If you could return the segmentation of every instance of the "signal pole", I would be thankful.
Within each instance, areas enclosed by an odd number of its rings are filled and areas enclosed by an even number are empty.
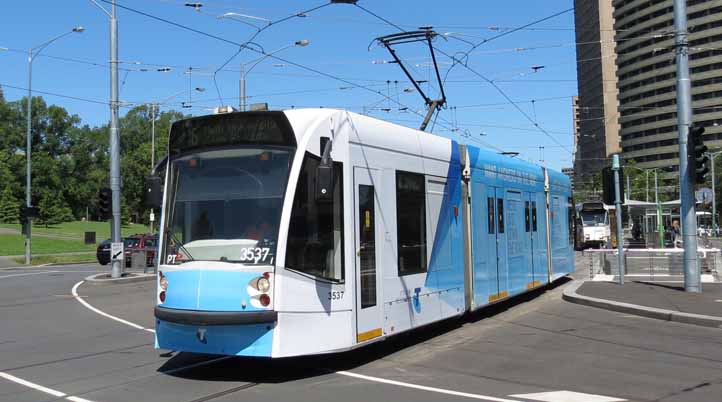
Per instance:
[[[618,256],[619,278],[619,284],[624,285],[624,278],[626,271],[623,244],[622,214],[621,185],[619,174],[620,167],[619,154],[614,154],[613,159],[612,169],[614,172],[614,181],[615,203],[616,225],[617,238]]]
[[[691,170],[688,149],[688,142],[689,130],[692,123],[691,90],[688,59],[687,20],[686,0],[674,0],[673,6],[674,14],[677,78],[677,115],[679,135],[679,155],[680,197],[681,201],[680,216],[682,220],[682,229],[684,253],[684,276],[685,292],[701,293],[701,275],[697,257],[697,241],[696,214],[694,200],[694,183],[691,179]]]

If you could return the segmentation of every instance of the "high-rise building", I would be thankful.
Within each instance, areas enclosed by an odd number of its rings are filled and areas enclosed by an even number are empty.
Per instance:
[[[605,166],[609,165],[612,154],[620,152],[619,141],[618,109],[617,96],[613,9],[611,0],[574,0],[577,52],[578,100],[575,109],[575,124],[576,146],[574,166],[577,186],[580,187],[587,182]]]
[[[616,32],[617,68],[622,151],[625,161],[634,160],[639,168],[660,168],[669,172],[677,172],[679,160],[676,109],[676,73],[673,14],[673,0],[614,0],[614,28]],[[690,70],[692,82],[693,122],[706,128],[705,141],[710,148],[722,146],[722,104],[722,0],[687,0],[689,56]],[[674,179],[677,174],[669,174],[669,179]]]
[[[575,190],[574,181],[574,170],[573,168],[565,167],[561,169],[561,172],[569,177],[571,181],[571,186],[573,192]]]

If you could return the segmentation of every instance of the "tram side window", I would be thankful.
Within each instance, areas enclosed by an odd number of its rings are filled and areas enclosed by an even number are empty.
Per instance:
[[[537,232],[537,205],[536,201],[532,201],[532,224],[533,232]]]
[[[504,223],[504,201],[502,198],[498,198],[497,200],[497,204],[498,226],[498,230],[500,234],[503,234],[505,230]]]
[[[401,276],[425,272],[427,268],[426,210],[425,176],[421,174],[396,171],[396,186],[398,246],[398,275]]]
[[[529,201],[525,201],[525,230],[526,232],[530,232],[530,203]]]
[[[488,197],[487,200],[488,222],[488,233],[490,234],[494,234],[495,232],[495,215],[494,213],[495,209],[494,202],[494,198],[492,197]]]
[[[332,281],[344,281],[343,228],[343,215],[342,211],[343,201],[342,163],[334,163],[334,178],[335,184],[332,202],[317,202],[314,194],[316,171],[321,159],[309,153],[306,153],[299,177],[294,199],[288,234],[286,254],[286,267],[290,269]]]

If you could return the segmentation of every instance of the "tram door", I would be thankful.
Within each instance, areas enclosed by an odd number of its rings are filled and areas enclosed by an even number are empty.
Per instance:
[[[357,339],[358,343],[367,341],[382,335],[382,304],[380,300],[382,293],[379,287],[381,275],[378,274],[379,260],[379,252],[383,243],[376,244],[383,239],[380,234],[384,233],[382,220],[375,218],[379,210],[377,188],[379,171],[359,167],[355,167],[354,171],[355,215],[355,242],[356,254],[355,259],[356,297]]]
[[[504,298],[509,296],[509,271],[507,250],[506,217],[507,218],[505,190],[500,188],[494,188],[496,197],[496,231],[497,261],[498,283],[498,298]]]

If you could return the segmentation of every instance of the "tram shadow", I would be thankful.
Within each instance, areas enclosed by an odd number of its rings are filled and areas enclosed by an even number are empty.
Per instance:
[[[199,381],[242,382],[254,384],[275,384],[327,375],[337,371],[348,371],[394,355],[414,347],[423,347],[423,344],[443,335],[451,334],[465,325],[473,324],[535,299],[544,293],[570,282],[572,278],[562,278],[554,283],[504,301],[480,309],[471,313],[424,326],[354,350],[322,355],[276,359],[241,357],[227,357],[189,353],[170,353],[161,356],[170,358],[158,369],[160,373],[186,379]]]

